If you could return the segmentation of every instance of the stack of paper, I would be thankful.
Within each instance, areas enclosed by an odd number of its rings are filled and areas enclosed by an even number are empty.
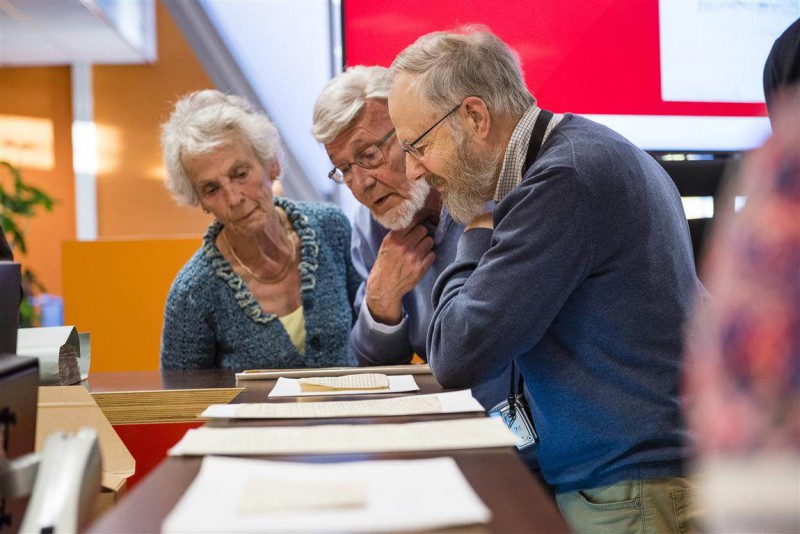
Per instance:
[[[296,379],[280,377],[267,397],[339,395],[346,395],[396,393],[420,391],[412,375],[403,375],[391,376],[368,374],[337,377],[317,377]],[[385,380],[378,380],[376,376],[382,376]]]
[[[244,390],[240,388],[209,388],[207,389],[189,389],[141,391],[142,390],[105,392],[92,393],[92,396],[112,425],[195,421],[208,406],[218,403],[228,403]],[[225,407],[229,404],[219,404]]]
[[[478,401],[472,397],[470,390],[434,394],[406,396],[394,398],[346,401],[287,403],[265,403],[219,404],[208,406],[201,416],[210,418],[275,419],[309,418],[364,417],[397,416],[446,413],[480,412],[484,410]]]
[[[76,384],[88,377],[90,361],[90,349],[89,334],[79,334],[73,325],[59,327],[26,328],[17,330],[17,354],[39,358],[40,384],[47,385],[67,385]]]
[[[442,458],[418,460],[350,462],[324,465],[208,457],[203,462],[200,472],[162,526],[163,533],[237,532],[398,532],[433,529],[490,522],[491,513],[469,485],[453,459]],[[413,513],[403,504],[413,503]]]
[[[326,425],[279,427],[247,427],[229,428],[205,427],[189,430],[180,441],[169,451],[169,455],[197,455],[218,454],[241,455],[292,454],[365,453],[462,449],[512,446],[516,444],[516,437],[500,420],[493,418],[463,419],[419,422],[398,424],[340,425]]]

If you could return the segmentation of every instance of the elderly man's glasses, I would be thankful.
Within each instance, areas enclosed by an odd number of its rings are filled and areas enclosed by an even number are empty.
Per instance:
[[[353,161],[346,163],[341,166],[333,168],[328,174],[328,178],[340,184],[344,183],[349,180],[348,176],[354,164],[365,169],[374,169],[380,167],[385,161],[385,155],[380,147],[396,132],[393,127],[385,136],[375,143],[369,145],[355,155]]]
[[[450,110],[417,138],[413,141],[409,143],[401,143],[401,148],[404,152],[413,156],[418,159],[422,157],[422,153],[415,146],[441,123],[457,110],[458,110],[463,102],[462,103],[460,103]]]

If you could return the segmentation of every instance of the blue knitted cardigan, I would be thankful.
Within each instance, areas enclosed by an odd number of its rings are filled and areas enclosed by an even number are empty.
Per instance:
[[[301,243],[299,268],[301,280],[301,293],[307,337],[304,355],[298,352],[277,316],[264,313],[242,278],[238,276],[216,246],[215,240],[224,226],[218,221],[213,221],[203,239],[202,246],[182,268],[173,283],[167,299],[161,345],[161,369],[168,370],[222,368],[240,371],[244,369],[343,366],[356,365],[355,359],[349,351],[348,340],[354,317],[352,304],[356,291],[362,280],[352,266],[350,254],[350,224],[342,212],[332,204],[293,201],[275,196],[274,203],[284,209]]]

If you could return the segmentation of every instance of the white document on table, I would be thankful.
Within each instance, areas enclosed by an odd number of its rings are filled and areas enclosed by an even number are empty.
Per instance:
[[[231,428],[205,427],[189,430],[179,442],[168,451],[171,456],[221,454],[236,455],[365,453],[462,449],[512,446],[516,444],[516,437],[498,418],[479,418],[443,420],[395,424],[327,425],[272,427],[235,427]]]
[[[470,389],[452,392],[366,400],[304,402],[292,403],[256,403],[234,404],[217,404],[209,406],[200,416],[207,418],[258,419],[364,417],[396,416],[447,413],[481,412],[485,410],[472,395]]]
[[[434,529],[490,522],[491,512],[474,491],[452,458],[312,464],[214,457],[204,459],[198,475],[162,525],[163,533],[243,532],[399,532]],[[290,489],[282,495],[279,489],[265,490],[273,485]],[[270,494],[268,499],[258,494],[257,487]]]
[[[306,392],[301,390],[301,386],[298,379],[287,378],[283,377],[279,378],[268,397],[309,396],[348,395],[397,393],[419,391],[419,388],[412,375],[388,376],[389,385],[389,389],[370,389],[360,390],[356,389],[348,390],[344,389],[327,391],[312,391]]]

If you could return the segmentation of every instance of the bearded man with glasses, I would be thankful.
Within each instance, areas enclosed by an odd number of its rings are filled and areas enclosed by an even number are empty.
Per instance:
[[[670,178],[653,158],[614,131],[575,114],[554,114],[539,107],[525,85],[518,59],[508,46],[483,27],[470,27],[454,32],[437,32],[423,36],[397,56],[390,70],[389,111],[401,147],[405,152],[408,178],[426,181],[442,193],[443,204],[455,220],[466,223],[456,259],[437,280],[432,295],[434,311],[428,336],[428,359],[435,378],[444,387],[464,388],[518,366],[525,383],[509,387],[509,397],[524,393],[532,422],[539,439],[534,446],[544,479],[555,488],[558,506],[573,532],[687,532],[698,518],[693,505],[694,484],[687,472],[688,433],[681,412],[682,327],[700,284],[696,276],[688,227],[678,191]]]
[[[453,261],[464,226],[454,221],[442,207],[441,196],[423,180],[409,180],[405,173],[404,153],[398,143],[387,107],[387,68],[355,66],[331,80],[324,88],[315,105],[312,133],[323,144],[334,166],[328,175],[330,179],[349,188],[360,203],[354,219],[351,250],[354,267],[365,280],[357,292],[355,305],[358,316],[351,333],[351,343],[360,365],[389,365],[410,363],[414,354],[427,361],[426,338],[432,314],[431,291],[438,276]],[[473,388],[473,395],[488,409],[507,396],[509,372]]]

